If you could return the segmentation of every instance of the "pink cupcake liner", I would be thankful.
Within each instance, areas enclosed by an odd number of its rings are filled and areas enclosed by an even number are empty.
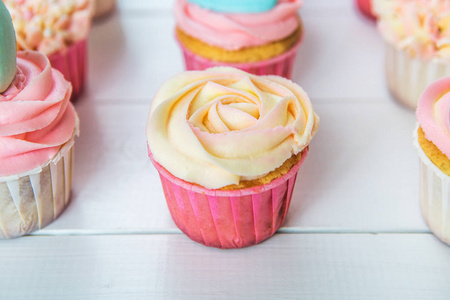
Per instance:
[[[81,94],[84,88],[85,84],[87,69],[87,43],[86,39],[81,41],[77,42],[72,45],[64,51],[58,52],[53,54],[48,57],[53,68],[59,70],[64,76],[67,80],[71,82],[73,87],[73,91],[71,99],[73,102]]]
[[[255,75],[276,75],[291,79],[295,60],[299,46],[301,42],[301,38],[300,40],[290,49],[284,53],[268,60],[250,63],[231,63],[215,61],[202,57],[188,50],[183,44],[179,42],[184,57],[186,70],[204,70],[212,67],[223,66],[227,66],[234,67]]]
[[[372,5],[372,0],[356,0],[356,3],[360,11],[366,16],[372,19],[376,19],[375,15],[373,14]]]
[[[298,171],[309,153],[306,148],[302,153],[302,158],[288,173],[268,184],[239,190],[211,190],[182,180],[174,176],[154,160],[152,155],[149,151],[149,157],[159,173],[165,196],[172,218],[179,229],[193,240],[207,246],[225,249],[230,248],[241,248],[257,244],[272,236],[281,226],[284,221],[288,211]]]

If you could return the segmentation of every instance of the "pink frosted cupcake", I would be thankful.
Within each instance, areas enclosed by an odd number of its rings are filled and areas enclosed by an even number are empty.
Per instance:
[[[73,92],[72,96],[74,100],[82,91],[85,85],[87,66],[87,39],[91,22],[92,7],[91,0],[73,0],[69,1],[63,0],[50,1],[46,0],[3,0],[11,14],[16,32],[17,42],[19,50],[36,50],[48,56],[52,66],[62,72],[65,78],[71,82],[73,87]]]
[[[267,75],[271,74],[291,78],[293,65],[303,33],[303,27],[297,11],[301,7],[302,0],[255,0],[233,1],[189,0],[177,0],[175,4],[176,36],[184,55],[187,70],[202,70],[215,66],[231,66],[258,75]]]
[[[418,104],[416,113],[419,127],[415,134],[415,142],[420,158],[420,193],[419,195],[423,217],[434,234],[447,244],[450,244],[450,127],[449,123],[450,109],[450,77],[445,77],[435,82],[428,87],[422,95]]]
[[[168,206],[174,222],[190,238],[205,245],[220,248],[238,248],[254,245],[272,236],[283,223],[289,207],[298,170],[308,154],[308,146],[318,128],[319,119],[314,112],[308,96],[300,87],[288,80],[277,76],[256,76],[230,67],[222,67],[199,71],[185,72],[170,79],[160,88],[153,100],[147,127],[147,135],[150,158],[159,172]]]
[[[378,27],[385,41],[386,49],[385,59],[386,75],[389,88],[393,96],[403,104],[411,108],[415,109],[421,94],[429,84],[442,77],[450,75],[450,0],[374,0],[375,12],[378,16]]]
[[[356,0],[356,4],[360,11],[366,16],[370,18],[375,19],[375,16],[373,12],[372,5],[372,0]]]
[[[0,94],[0,238],[13,238],[30,233],[47,225],[59,216],[69,202],[69,198],[71,186],[73,150],[74,138],[78,131],[78,119],[74,109],[69,100],[72,90],[70,83],[66,81],[61,73],[51,68],[48,58],[37,52],[18,52],[17,59],[17,72],[13,81],[6,90]]]

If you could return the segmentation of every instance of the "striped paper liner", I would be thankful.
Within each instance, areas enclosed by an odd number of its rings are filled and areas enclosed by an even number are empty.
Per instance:
[[[436,166],[434,164],[423,151],[419,143],[416,129],[414,136],[414,143],[418,151],[420,162],[420,176],[419,195],[422,214],[426,223],[430,229],[439,239],[450,245],[450,177],[445,174]]]
[[[0,239],[9,239],[19,237],[25,235],[42,228],[49,224],[54,220],[62,213],[69,203],[72,178],[74,151],[74,140],[78,133],[78,117],[74,134],[70,140],[62,146],[60,150],[52,159],[42,166],[28,172],[19,175],[4,177],[0,178]]]
[[[265,185],[239,190],[211,190],[182,180],[174,176],[152,159],[151,153],[148,154],[159,173],[168,207],[171,215],[177,227],[191,239],[204,245],[223,249],[230,248],[241,248],[257,244],[272,236],[280,227],[284,221],[288,211],[298,171],[309,153],[306,148],[302,153],[302,159],[286,174]]]
[[[412,57],[406,52],[398,49],[393,45],[386,43],[385,65],[386,71],[386,75],[389,88],[394,97],[401,103],[407,107],[415,109],[421,94],[431,83],[442,77],[450,75],[450,64],[438,59],[426,61],[416,57]]]

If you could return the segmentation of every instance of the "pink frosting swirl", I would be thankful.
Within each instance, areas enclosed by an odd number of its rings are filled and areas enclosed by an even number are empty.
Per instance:
[[[175,15],[178,27],[187,34],[200,40],[207,44],[220,47],[229,50],[238,50],[247,47],[262,45],[285,38],[292,34],[300,25],[297,11],[301,6],[303,0],[282,0],[271,10],[266,12],[250,14],[236,13],[221,13],[201,8],[200,6],[190,3],[185,0],[177,0],[175,7]]]
[[[445,77],[431,84],[423,93],[419,101],[416,113],[417,118],[420,126],[423,130],[426,138],[434,144],[442,152],[450,159],[450,77]]]
[[[16,175],[32,170],[44,164],[53,158],[59,150],[61,146],[70,140],[74,134],[77,121],[75,110],[69,101],[72,90],[71,84],[65,80],[62,74],[51,67],[47,57],[37,52],[22,51],[17,53],[17,66],[18,70],[15,79],[8,89],[0,95],[0,177]]]

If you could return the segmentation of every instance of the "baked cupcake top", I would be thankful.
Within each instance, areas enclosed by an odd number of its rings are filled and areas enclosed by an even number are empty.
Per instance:
[[[37,52],[23,51],[17,53],[17,72],[14,79],[8,89],[0,94],[0,177],[15,175],[30,171],[41,166],[54,157],[64,143],[69,141],[75,133],[78,120],[73,107],[69,100],[71,95],[72,88],[70,83],[66,81],[60,72],[51,68],[47,57]]]
[[[168,80],[159,90],[154,97],[147,126],[147,136],[149,147],[155,160],[176,177],[211,189],[216,189],[231,185],[237,184],[242,180],[250,180],[262,177],[279,167],[292,156],[298,154],[308,145],[318,129],[319,119],[314,112],[308,95],[295,83],[278,76],[256,76],[230,67],[221,67],[200,71],[190,71],[182,73]]]
[[[406,51],[413,57],[420,57],[426,60],[436,58],[450,60],[450,1],[446,0],[374,0],[374,7],[376,15],[378,15],[378,26],[384,38],[390,43],[398,48]]]
[[[416,114],[419,124],[425,134],[426,139],[430,141],[444,154],[450,159],[450,77],[445,77],[433,83],[425,90],[420,99],[417,107]]]
[[[220,47],[227,50],[237,50],[248,47],[264,45],[272,42],[284,39],[294,33],[299,28],[300,23],[297,11],[301,6],[303,0],[281,0],[270,10],[259,13],[224,13],[207,9],[186,0],[177,0],[175,7],[175,16],[178,28],[187,34],[207,44]]]
[[[92,5],[90,0],[3,0],[11,14],[15,28],[18,46],[20,50],[36,50],[47,55],[64,50],[73,43],[85,39],[89,31],[91,21]]]

